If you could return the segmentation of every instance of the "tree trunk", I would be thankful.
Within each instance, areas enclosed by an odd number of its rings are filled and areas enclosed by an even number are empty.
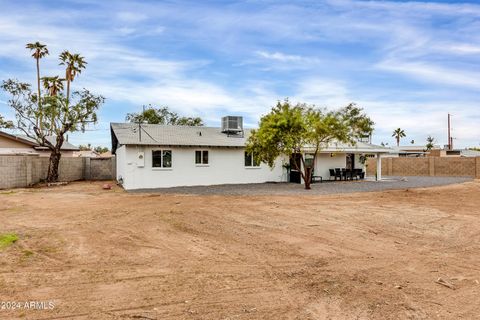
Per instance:
[[[61,134],[56,137],[56,142],[55,146],[52,150],[51,148],[51,153],[49,161],[48,173],[47,178],[47,182],[57,182],[59,174],[58,175],[58,170],[61,157],[61,151],[60,151],[63,144],[64,140],[63,134]]]
[[[304,183],[305,181],[305,188],[306,190],[310,190],[311,189],[310,184],[311,186],[311,182],[312,168],[310,167],[306,167],[305,170]]]
[[[42,126],[42,120],[43,122],[42,116],[43,112],[41,106],[41,98],[40,79],[40,75],[39,58],[36,58],[37,78],[37,79],[38,105],[39,116],[37,119],[36,125],[40,130],[41,132]]]
[[[49,161],[48,173],[47,178],[47,182],[57,182],[59,174],[58,175],[58,170],[61,157],[61,155],[60,150],[52,150]]]

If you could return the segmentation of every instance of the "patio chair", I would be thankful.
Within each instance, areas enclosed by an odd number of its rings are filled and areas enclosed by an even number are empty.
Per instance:
[[[332,176],[336,182],[337,179],[337,176],[335,170],[333,169],[329,169],[329,173],[330,175],[329,180],[331,180]]]
[[[335,168],[335,176],[339,178],[340,182],[342,179],[342,172],[340,168]]]

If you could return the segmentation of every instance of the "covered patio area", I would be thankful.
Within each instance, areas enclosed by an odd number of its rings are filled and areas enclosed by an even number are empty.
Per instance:
[[[390,153],[392,149],[368,143],[362,142],[358,142],[355,146],[337,143],[322,148],[317,154],[315,158],[314,154],[315,150],[306,147],[301,154],[304,158],[305,166],[313,168],[312,173],[312,183],[333,180],[342,180],[346,181],[351,180],[363,180],[366,176],[366,162],[367,158],[376,158],[377,168],[375,178],[376,182],[382,180],[381,171],[381,159],[382,155]],[[300,172],[295,169],[294,161],[296,161],[298,166],[303,170],[303,166],[299,154],[290,159],[289,174],[288,182],[299,183],[304,183],[301,178]]]

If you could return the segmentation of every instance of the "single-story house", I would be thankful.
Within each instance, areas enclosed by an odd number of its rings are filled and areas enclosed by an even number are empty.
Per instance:
[[[41,146],[33,139],[26,136],[10,134],[0,130],[0,155],[14,155],[23,154],[36,155],[44,157],[50,157],[50,151],[47,147]],[[79,150],[79,148],[71,144],[67,141],[65,141],[61,149],[61,153],[63,157],[72,157],[74,152]],[[55,142],[55,137],[50,136],[46,139],[53,143]]]
[[[127,190],[200,185],[278,182],[301,182],[298,172],[292,169],[288,170],[291,159],[279,157],[272,168],[263,163],[256,163],[252,156],[244,150],[251,129],[243,129],[241,117],[223,117],[222,128],[125,123],[111,123],[112,153],[116,155],[116,164],[117,180]],[[380,160],[380,155],[388,153],[390,149],[362,142],[351,146],[337,144],[324,148],[317,157],[314,174],[328,180],[331,168],[364,168],[364,162],[361,158],[367,155],[376,155]],[[377,161],[378,168],[377,177],[381,180],[381,162]],[[236,118],[233,127],[224,118]],[[309,160],[309,148],[304,148],[305,158]]]

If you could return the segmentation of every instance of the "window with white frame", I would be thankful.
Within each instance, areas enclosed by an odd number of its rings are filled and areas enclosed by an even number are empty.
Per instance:
[[[259,167],[260,165],[261,164],[257,161],[252,153],[245,152],[244,155],[244,163],[245,167]]]
[[[172,151],[170,150],[153,150],[152,153],[152,167],[155,168],[171,168],[172,166]]]
[[[196,150],[195,153],[195,164],[200,165],[208,165],[209,163],[209,154],[208,150]]]

